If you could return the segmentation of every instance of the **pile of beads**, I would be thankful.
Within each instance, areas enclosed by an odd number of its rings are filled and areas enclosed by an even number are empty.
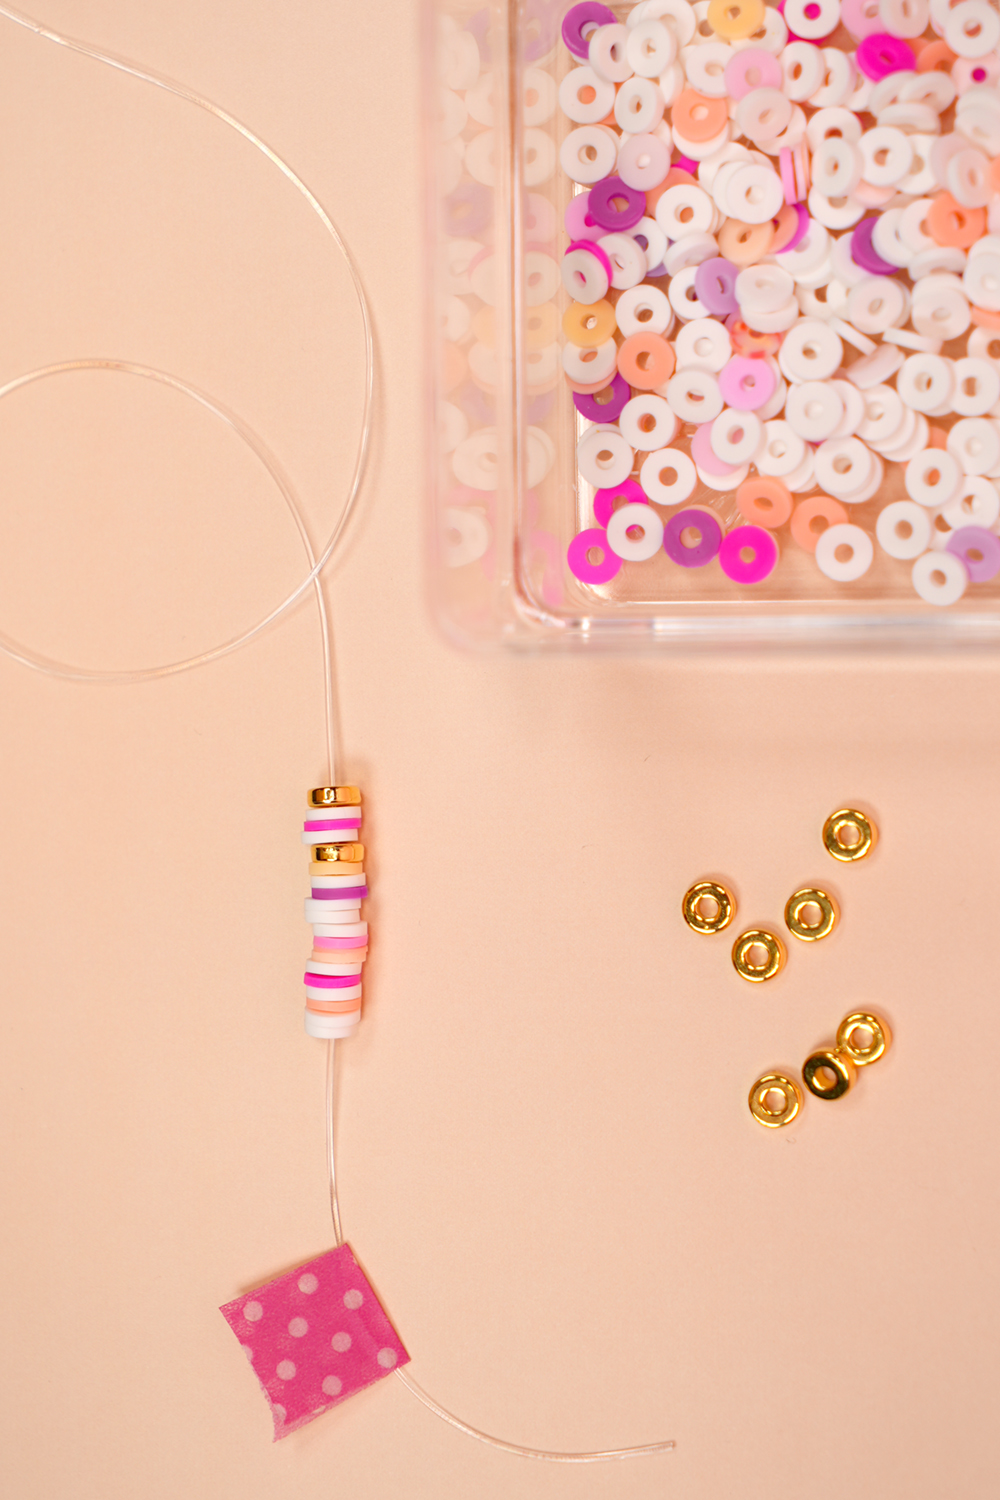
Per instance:
[[[311,894],[305,901],[305,916],[313,931],[313,952],[304,976],[306,997],[305,1028],[309,1035],[324,1039],[340,1039],[354,1034],[361,1017],[361,970],[368,951],[368,924],[360,918],[361,901],[368,895],[363,865],[364,848],[358,839],[361,822],[361,793],[357,787],[319,787],[308,793],[308,808],[301,841],[311,848],[310,876]]]
[[[608,585],[623,567],[660,557],[686,570],[716,564],[736,586],[758,585],[773,574],[789,544],[836,587],[904,566],[921,601],[943,607],[1000,570],[1000,161],[1000,14],[985,0],[790,0],[775,9],[758,0],[643,0],[618,14],[595,0],[569,7],[561,24],[568,65],[557,90],[567,127],[558,161],[573,185],[560,278],[571,300],[562,318],[562,369],[579,415],[578,474],[593,491],[593,522],[572,538],[568,569],[586,585]],[[712,494],[734,494],[738,516],[722,516]]]
[[[789,897],[784,910],[785,924],[792,936],[801,941],[814,943],[830,935],[839,921],[839,909],[833,897],[819,887],[801,887]],[[736,897],[728,887],[716,880],[704,880],[695,883],[686,891],[682,900],[682,918],[692,931],[710,935],[723,931],[732,921],[737,909]],[[730,955],[737,975],[750,982],[761,983],[775,977],[784,967],[787,956],[784,944],[774,933],[764,929],[750,929],[737,936]],[[842,863],[855,862],[868,856],[877,841],[877,828],[865,814],[855,809],[842,808],[831,814],[824,823],[822,831],[823,846],[830,855]]]
[[[804,1084],[816,1098],[831,1100],[841,1098],[852,1088],[857,1078],[857,1069],[879,1061],[891,1045],[891,1033],[886,1021],[870,1012],[856,1011],[844,1018],[838,1029],[835,1046],[817,1050],[806,1059],[802,1071]],[[802,1093],[796,1083],[782,1073],[769,1073],[758,1079],[751,1089],[748,1100],[751,1114],[759,1123],[769,1128],[777,1128],[790,1124],[796,1117],[802,1105]]]

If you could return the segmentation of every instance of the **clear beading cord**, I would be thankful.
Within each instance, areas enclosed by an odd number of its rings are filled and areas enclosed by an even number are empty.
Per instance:
[[[442,1406],[413,1379],[406,1370],[396,1367],[394,1374],[428,1410],[460,1432],[497,1449],[522,1457],[568,1464],[585,1464],[661,1454],[675,1449],[675,1440],[663,1440],[652,1444],[609,1450],[567,1452],[536,1449],[497,1438],[467,1423]],[[336,1170],[336,1042],[330,1039],[328,1046],[326,1078],[326,1137],[329,1193],[335,1241],[338,1246],[343,1243]]]
[[[277,485],[297,527],[310,568],[307,574],[291,593],[252,627],[217,646],[187,658],[149,668],[115,671],[85,669],[46,658],[0,633],[0,649],[12,659],[45,675],[72,681],[114,684],[136,683],[171,676],[220,659],[252,641],[290,610],[311,587],[314,591],[320,621],[324,667],[324,694],[329,783],[336,783],[332,643],[320,574],[337,550],[357,501],[369,452],[374,391],[374,357],[371,319],[366,295],[351,253],[331,217],[297,172],[248,127],[224,109],[183,84],[55,30],[0,3],[1,16],[47,40],[163,90],[203,109],[239,134],[277,168],[305,200],[335,242],[347,265],[361,318],[365,352],[365,375],[361,433],[347,499],[331,534],[318,553],[314,550],[296,493],[275,458],[258,435],[236,415],[193,386],[168,373],[132,362],[93,358],[71,360],[26,373],[0,386],[0,399],[42,379],[87,370],[126,374],[160,383],[189,397],[225,423],[254,453]],[[494,1448],[519,1456],[565,1463],[589,1463],[663,1453],[674,1448],[673,1440],[623,1449],[588,1452],[550,1452],[504,1441],[471,1426],[440,1405],[403,1370],[394,1373],[426,1408],[457,1430]],[[343,1243],[336,1175],[336,1124],[335,1043],[328,1042],[326,1093],[326,1140],[331,1214],[336,1245]]]

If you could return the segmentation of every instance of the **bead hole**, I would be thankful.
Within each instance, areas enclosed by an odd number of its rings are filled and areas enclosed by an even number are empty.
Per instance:
[[[845,848],[852,848],[861,843],[861,832],[856,824],[849,822],[841,825],[836,831],[835,837],[838,844]]]
[[[848,1040],[852,1048],[859,1053],[863,1053],[871,1049],[874,1044],[874,1034],[870,1028],[858,1025],[853,1028],[849,1035]]]
[[[753,970],[763,970],[767,967],[769,959],[768,949],[761,943],[755,941],[746,948],[744,955],[745,966]]]
[[[702,533],[694,526],[688,526],[683,529],[680,535],[681,544],[686,548],[691,549],[698,547],[701,543],[702,539]]]
[[[677,471],[673,468],[668,467],[660,470],[658,476],[659,482],[666,487],[670,487],[677,483],[678,477]]]
[[[698,915],[704,920],[710,922],[715,920],[719,914],[720,909],[718,901],[711,896],[703,895],[698,899],[696,906]]]
[[[833,1069],[825,1065],[822,1065],[815,1070],[813,1077],[814,1084],[823,1092],[829,1092],[835,1089],[839,1082],[838,1076]]]
[[[823,918],[822,908],[815,902],[806,902],[798,909],[797,916],[800,925],[812,929],[820,926]]]
[[[782,1090],[775,1088],[769,1088],[760,1099],[760,1103],[765,1112],[773,1116],[779,1116],[784,1113],[786,1106],[786,1097]]]

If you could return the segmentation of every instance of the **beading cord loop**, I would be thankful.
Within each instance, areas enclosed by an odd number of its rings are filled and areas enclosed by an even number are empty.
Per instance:
[[[0,638],[0,648],[20,663],[51,676],[72,680],[123,684],[150,680],[183,672],[223,657],[247,644],[289,611],[318,580],[322,571],[336,551],[356,505],[369,454],[374,396],[374,356],[371,314],[358,267],[337,226],[314,193],[292,167],[257,134],[231,113],[182,83],[133,62],[56,31],[33,18],[0,4],[0,15],[47,40],[157,87],[206,111],[241,136],[276,168],[303,198],[334,241],[348,269],[362,325],[365,356],[365,372],[361,431],[347,499],[335,526],[318,553],[309,551],[310,571],[291,592],[259,622],[242,633],[198,655],[150,668],[113,672],[88,670],[43,658],[22,645]],[[192,396],[230,424],[264,461],[299,521],[294,493],[286,480],[278,481],[276,461],[264,459],[265,447],[238,418],[174,377],[111,360],[76,361],[21,377],[0,389],[0,397],[46,374],[65,368],[124,368],[156,378]]]

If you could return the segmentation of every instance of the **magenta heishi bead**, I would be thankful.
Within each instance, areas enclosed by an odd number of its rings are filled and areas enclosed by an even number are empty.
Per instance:
[[[594,393],[586,393],[574,392],[573,399],[577,410],[587,420],[596,423],[613,422],[617,419],[624,407],[631,398],[631,388],[621,374],[616,374],[610,384],[601,391]],[[607,396],[606,400],[602,402],[597,398]]]
[[[879,256],[872,246],[872,237],[877,218],[873,216],[861,220],[852,233],[851,242],[851,257],[858,266],[873,275],[888,276],[896,274],[900,268],[886,261]]]
[[[627,478],[620,486],[597,489],[593,502],[593,512],[599,526],[606,528],[615,507],[615,501],[619,500],[623,503],[641,503],[648,504],[648,498],[637,481]]]
[[[1000,570],[1000,539],[993,533],[981,527],[969,526],[956,529],[946,542],[946,550],[958,556],[966,567],[971,583],[989,582]]]
[[[915,71],[916,59],[912,50],[902,39],[883,32],[869,35],[858,44],[856,55],[857,66],[866,77],[877,82],[895,71]]]
[[[671,560],[683,567],[699,567],[707,565],[719,552],[722,540],[722,529],[716,518],[705,509],[689,508],[675,513],[664,528],[664,548]],[[682,539],[683,533],[689,529],[698,531],[700,540],[692,546],[686,545]]]
[[[640,189],[630,187],[619,177],[614,175],[600,181],[590,188],[588,215],[607,232],[624,232],[634,227],[646,213],[646,194]]]
[[[736,528],[725,536],[719,550],[719,561],[724,572],[732,581],[744,585],[753,585],[766,579],[775,568],[778,558],[777,545],[772,535],[761,526],[745,525]],[[752,554],[749,558],[743,558],[742,553],[746,550]]]
[[[617,19],[614,13],[605,5],[596,3],[592,0],[586,0],[570,9],[563,19],[561,31],[563,40],[568,49],[575,57],[585,60],[589,57],[589,38],[594,28],[616,23]]]

